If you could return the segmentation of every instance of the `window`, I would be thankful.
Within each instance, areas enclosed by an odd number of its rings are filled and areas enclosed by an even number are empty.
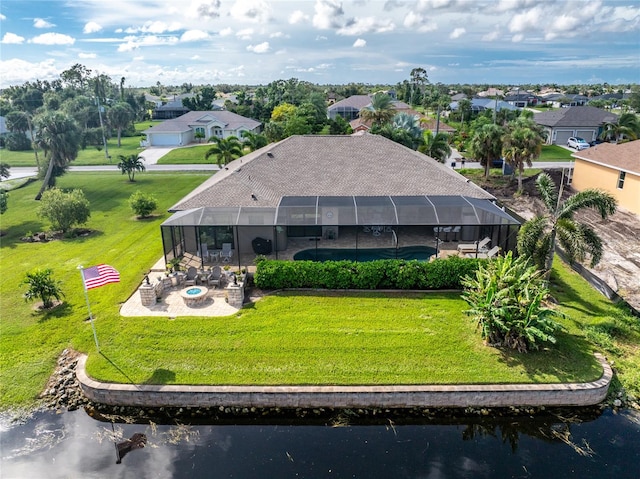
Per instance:
[[[222,129],[221,128],[216,126],[216,127],[213,128],[212,133],[214,136],[218,137],[222,137],[223,133]]]
[[[626,172],[622,171],[621,171],[619,175],[619,177],[617,187],[619,189],[623,189]]]
[[[204,138],[205,134],[205,129],[202,127],[196,127],[195,129],[195,133],[197,134],[201,134]]]

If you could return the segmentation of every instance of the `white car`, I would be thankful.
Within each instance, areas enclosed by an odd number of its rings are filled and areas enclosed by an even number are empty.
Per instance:
[[[576,137],[570,137],[567,142],[567,146],[573,148],[577,150],[581,150],[586,149],[590,147],[590,144],[583,139],[584,138]]]

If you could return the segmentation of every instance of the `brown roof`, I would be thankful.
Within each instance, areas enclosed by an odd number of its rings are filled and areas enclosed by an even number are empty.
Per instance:
[[[534,116],[534,121],[541,125],[552,127],[596,127],[601,125],[606,122],[616,122],[618,118],[617,115],[604,110],[589,106],[575,106],[567,108],[562,108],[558,110],[536,113]]]
[[[640,176],[640,140],[636,140],[628,142],[616,144],[610,143],[603,143],[587,149],[573,153],[571,156],[593,163],[609,167]]]
[[[283,196],[418,196],[422,195],[437,196],[461,195],[473,198],[490,199],[494,197],[450,168],[423,154],[412,150],[381,136],[366,134],[346,136],[293,136],[258,150],[234,161],[212,177],[169,210],[176,211],[205,207],[229,207],[233,206],[276,207]]]

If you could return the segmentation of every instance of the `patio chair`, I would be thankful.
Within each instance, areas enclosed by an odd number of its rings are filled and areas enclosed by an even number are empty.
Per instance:
[[[474,253],[482,251],[491,241],[490,237],[485,237],[484,239],[476,243],[464,244],[458,244],[457,248],[459,252],[464,253]]]
[[[201,256],[203,261],[209,261],[210,259],[210,254],[208,250],[208,246],[206,244],[202,244],[201,247]]]
[[[215,266],[215,267],[211,269],[211,272],[207,278],[207,282],[209,286],[219,286],[221,282],[221,277],[222,271],[220,267],[221,266]]]
[[[231,243],[223,243],[222,245],[222,249],[220,253],[220,256],[223,262],[229,263],[233,255],[233,251],[231,248]]]
[[[186,277],[184,282],[185,286],[195,286],[198,274],[198,270],[194,267],[189,267],[187,271]]]
[[[490,259],[497,255],[499,252],[501,248],[499,246],[495,246],[488,251],[486,253],[482,252],[475,253],[475,252],[466,254],[466,257],[471,258],[481,258]]]

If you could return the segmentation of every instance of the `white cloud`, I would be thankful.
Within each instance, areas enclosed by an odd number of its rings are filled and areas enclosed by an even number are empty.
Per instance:
[[[202,40],[206,39],[209,35],[205,32],[200,30],[188,30],[183,33],[180,38],[180,42],[190,42]]]
[[[243,40],[249,40],[253,37],[254,32],[253,28],[244,28],[246,29],[239,30],[236,34],[237,37]]]
[[[160,37],[153,35],[148,35],[150,36],[138,37],[131,36],[125,38],[125,42],[118,46],[118,52],[125,52],[132,51],[141,47],[145,47],[169,45],[174,45],[178,43],[178,38],[174,36],[166,37]]]
[[[220,31],[219,34],[221,37],[225,37],[230,35],[234,32],[233,31],[231,27],[227,27]]]
[[[523,33],[529,31],[536,30],[544,22],[551,21],[545,14],[544,16],[541,8],[535,7],[527,11],[514,15],[509,24],[509,31],[513,33]]]
[[[82,52],[78,54],[78,57],[82,59],[92,59],[97,58],[97,55],[94,53],[82,53]]]
[[[177,31],[182,29],[182,25],[177,22],[173,22],[169,24],[162,21],[148,21],[138,30],[143,33],[161,34],[166,32],[170,32]]]
[[[457,6],[459,0],[419,0],[417,7],[418,11],[429,11],[448,8]]]
[[[270,48],[269,42],[265,42],[255,45],[250,45],[246,47],[247,51],[248,51],[259,54],[269,52]]]
[[[99,24],[95,22],[89,22],[87,23],[86,23],[83,29],[83,33],[85,34],[89,34],[98,32],[102,30],[102,26]]]
[[[220,16],[220,7],[221,3],[220,0],[193,0],[190,5],[186,12],[186,17],[199,19],[203,18],[210,19],[216,18]]]
[[[49,28],[55,27],[56,25],[45,20],[41,18],[34,18],[33,22],[33,26],[36,28],[40,29]]]
[[[453,30],[449,36],[449,38],[454,39],[460,38],[461,37],[466,33],[466,29],[462,27],[458,27]]]
[[[524,39],[524,35],[522,34],[515,34],[517,35],[513,35],[512,40],[513,43],[518,43],[523,41]]]
[[[67,35],[56,33],[47,33],[45,34],[39,35],[29,40],[29,43],[39,44],[46,45],[72,45],[75,43],[75,39]]]
[[[360,38],[356,40],[353,45],[354,48],[362,48],[366,46],[367,42],[363,39],[360,39]]]
[[[309,20],[309,16],[299,10],[297,10],[292,13],[291,14],[288,19],[289,24],[296,24],[308,21]]]
[[[190,56],[190,60],[199,60],[201,58],[200,55],[196,54],[197,55],[193,55],[191,58]]]
[[[321,29],[339,28],[341,25],[340,19],[344,14],[342,7],[342,3],[336,0],[316,0],[314,11],[315,11],[312,22],[316,28]]]
[[[2,71],[2,86],[5,87],[14,84],[24,83],[25,81],[42,80],[50,80],[59,79],[62,69],[56,64],[54,59],[48,59],[44,61],[32,63],[16,58],[4,61],[0,61],[0,71]]]
[[[390,20],[377,20],[373,17],[368,17],[366,18],[356,19],[356,20],[337,30],[337,34],[342,35],[358,36],[368,33],[383,33],[395,30],[395,24]]]
[[[0,14],[0,20],[6,20],[6,16],[4,14]]]
[[[410,11],[405,17],[403,22],[404,26],[411,29],[416,28],[420,32],[424,33],[434,31],[438,29],[437,24],[421,14]]]
[[[265,0],[236,0],[230,11],[231,16],[237,20],[255,23],[261,23],[261,24],[269,22],[271,18],[271,8],[269,3]]]
[[[269,35],[270,38],[287,38],[291,37],[287,34],[282,33],[284,32],[279,31],[278,32],[274,32]]]
[[[493,42],[499,39],[500,35],[500,31],[496,29],[482,36],[481,40],[487,42]]]
[[[17,35],[13,33],[7,32],[3,37],[1,42],[0,43],[5,44],[22,44],[25,40],[25,38],[21,36]]]

